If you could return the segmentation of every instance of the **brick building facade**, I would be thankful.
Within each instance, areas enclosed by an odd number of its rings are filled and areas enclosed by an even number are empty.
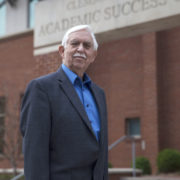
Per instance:
[[[0,97],[5,99],[3,106],[1,103],[1,108],[5,105],[4,111],[5,117],[1,119],[1,129],[4,128],[3,136],[1,133],[0,149],[4,152],[0,156],[0,168],[10,168],[12,167],[7,160],[3,155],[5,151],[10,155],[7,151],[11,148],[15,148],[16,144],[15,144],[14,138],[17,138],[17,131],[14,130],[14,128],[19,128],[19,116],[20,102],[27,84],[32,78],[35,78],[34,69],[35,65],[35,61],[33,55],[32,48],[33,50],[33,31],[28,32],[19,34],[19,35],[12,36],[5,38],[0,38],[0,86]],[[3,143],[3,139],[7,140],[9,137],[13,141],[11,145],[9,141],[9,146],[7,150],[5,143]],[[21,154],[21,144],[17,149],[18,153]],[[21,168],[22,166],[23,160],[22,155],[19,156],[21,163]]]
[[[106,91],[107,99],[109,122],[109,145],[119,138],[127,134],[127,119],[136,118],[140,119],[140,136],[136,138],[136,156],[146,156],[150,161],[154,172],[156,172],[156,158],[159,151],[165,148],[174,148],[180,150],[180,146],[179,142],[180,136],[179,130],[180,124],[180,102],[177,97],[180,96],[180,80],[179,76],[180,66],[180,27],[176,27],[171,29],[157,32],[153,32],[114,41],[107,42],[100,44],[97,58],[93,65],[89,68],[88,73],[94,82],[100,85]],[[0,84],[4,86],[6,90],[1,88],[0,95],[2,97],[6,96],[6,109],[12,109],[13,104],[19,106],[20,98],[23,93],[28,82],[35,77],[49,73],[56,70],[62,62],[57,52],[41,55],[33,57],[33,30],[28,32],[0,39]],[[131,167],[131,141],[125,140],[112,149],[109,153],[109,162],[115,167]],[[7,168],[11,166],[4,157],[0,155],[0,168]],[[19,167],[23,167],[23,158],[20,156]]]

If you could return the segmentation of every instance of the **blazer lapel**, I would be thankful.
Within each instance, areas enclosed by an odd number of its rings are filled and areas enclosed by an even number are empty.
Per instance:
[[[58,71],[59,76],[58,77],[59,84],[61,88],[64,92],[69,100],[77,111],[81,117],[84,122],[92,133],[95,138],[96,138],[96,137],[93,131],[91,124],[85,111],[84,107],[79,98],[72,84],[62,69],[61,67]]]
[[[102,100],[102,96],[98,93],[100,91],[98,91],[96,86],[92,83],[91,86],[91,90],[94,96],[99,112],[100,120],[100,142],[102,145],[104,138],[103,139],[104,133],[104,125],[103,121],[105,114],[103,112],[104,105],[101,103],[105,101]]]

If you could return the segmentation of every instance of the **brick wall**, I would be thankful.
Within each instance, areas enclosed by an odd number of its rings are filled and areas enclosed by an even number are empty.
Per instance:
[[[20,101],[20,97],[24,92],[25,88],[27,84],[31,79],[35,77],[34,72],[35,61],[33,55],[33,31],[27,33],[19,35],[6,38],[0,40],[0,96],[6,96],[7,101],[6,110],[6,124],[8,128],[6,127],[7,134],[6,132],[5,138],[12,137],[18,131],[14,131],[14,127],[19,128],[19,117]],[[0,168],[6,168],[10,166],[7,160],[0,155]],[[22,157],[19,163],[22,165],[23,164]],[[15,120],[17,123],[12,126]],[[12,122],[8,122],[10,118]]]

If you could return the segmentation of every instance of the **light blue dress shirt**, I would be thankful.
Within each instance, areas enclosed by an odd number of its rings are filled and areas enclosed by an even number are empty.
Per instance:
[[[73,72],[66,66],[63,64],[62,63],[62,68],[69,79],[73,85],[84,107],[94,132],[96,136],[97,140],[99,140],[100,126],[100,121],[99,114],[98,110],[97,105],[90,89],[91,84],[91,80],[86,73],[85,73],[83,77],[83,82],[80,77]]]

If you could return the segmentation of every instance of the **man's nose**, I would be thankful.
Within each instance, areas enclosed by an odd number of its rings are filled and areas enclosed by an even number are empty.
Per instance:
[[[77,50],[80,51],[84,51],[84,47],[82,43],[80,44],[79,45]]]

